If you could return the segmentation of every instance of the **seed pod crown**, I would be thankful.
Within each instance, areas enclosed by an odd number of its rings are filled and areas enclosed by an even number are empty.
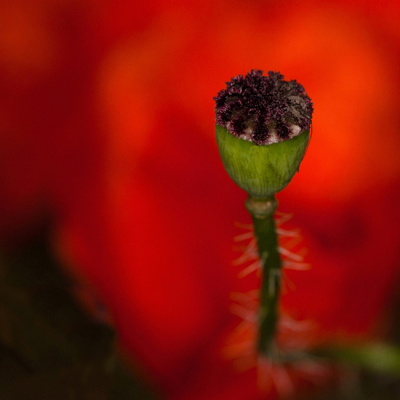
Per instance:
[[[281,142],[292,138],[302,132],[310,129],[313,107],[311,100],[302,86],[294,80],[288,81],[283,80],[284,76],[278,72],[269,71],[267,76],[263,76],[263,71],[254,69],[244,77],[240,74],[226,83],[226,88],[220,91],[214,99],[216,103],[215,107],[217,124],[227,129],[233,136],[253,142],[257,145],[266,145]]]

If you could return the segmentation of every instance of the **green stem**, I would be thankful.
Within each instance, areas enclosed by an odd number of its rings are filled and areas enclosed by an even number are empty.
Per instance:
[[[365,343],[363,344],[355,345],[324,347],[317,348],[311,351],[311,355],[322,357],[339,362],[350,364],[359,367],[363,368],[367,371],[400,377],[400,348],[396,346],[386,343]]]
[[[260,294],[259,331],[258,349],[260,353],[267,356],[271,356],[273,342],[275,334],[278,316],[278,304],[280,289],[281,261],[278,249],[278,243],[275,224],[273,216],[277,206],[277,202],[274,196],[264,199],[256,199],[249,197],[246,201],[245,205],[252,217],[258,248],[262,270],[262,280]]]

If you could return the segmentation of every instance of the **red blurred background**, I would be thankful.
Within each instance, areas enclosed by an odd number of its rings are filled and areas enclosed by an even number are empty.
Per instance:
[[[230,293],[255,288],[256,277],[236,278],[240,268],[230,265],[237,255],[233,250],[233,237],[242,232],[233,222],[250,223],[243,205],[245,194],[230,181],[221,164],[214,138],[213,97],[232,76],[255,69],[280,71],[286,78],[301,82],[314,103],[313,138],[299,174],[278,197],[281,211],[294,213],[291,225],[301,228],[312,270],[289,273],[297,289],[284,295],[283,306],[294,318],[316,320],[320,337],[332,340],[354,339],[381,334],[390,324],[386,318],[398,287],[399,244],[400,146],[399,126],[400,52],[399,3],[367,1],[207,1],[151,1],[2,0],[0,4],[0,236],[5,244],[33,234],[41,219],[51,215],[53,250],[72,273],[83,278],[110,311],[122,346],[164,393],[172,399],[264,399],[257,389],[255,370],[240,374],[220,355],[226,339],[240,320],[229,312]]]

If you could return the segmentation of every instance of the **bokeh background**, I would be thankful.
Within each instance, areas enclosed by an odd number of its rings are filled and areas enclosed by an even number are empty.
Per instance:
[[[235,257],[233,237],[243,232],[234,222],[250,223],[243,205],[245,194],[230,181],[221,164],[214,137],[213,97],[232,76],[255,69],[280,71],[286,78],[300,81],[314,102],[313,137],[301,169],[288,188],[278,195],[281,211],[294,213],[290,225],[301,229],[312,270],[288,273],[296,288],[283,296],[283,308],[295,318],[316,321],[318,338],[335,342],[387,337],[393,328],[393,310],[399,286],[400,237],[398,233],[400,218],[400,141],[399,128],[400,52],[399,3],[395,1],[268,1],[150,0],[146,1],[4,0],[0,1],[0,235],[3,248],[15,247],[34,235],[44,220],[49,222],[51,249],[65,270],[85,282],[88,291],[105,305],[117,331],[120,348],[166,399],[264,399],[270,394],[258,392],[255,369],[239,374],[221,354],[226,339],[241,320],[230,312],[230,293],[256,288],[257,277],[236,278],[241,266],[231,266]]]

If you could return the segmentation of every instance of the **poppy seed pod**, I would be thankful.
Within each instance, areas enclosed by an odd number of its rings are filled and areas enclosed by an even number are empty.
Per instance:
[[[267,76],[262,76],[262,71],[253,70],[244,77],[240,75],[227,82],[227,88],[219,92],[215,98],[216,104],[216,137],[222,161],[227,172],[236,184],[247,192],[251,197],[260,199],[267,198],[284,189],[299,168],[309,141],[311,121],[313,109],[311,100],[305,92],[303,87],[293,80],[288,82],[283,80],[283,76],[279,73],[269,72]]]

